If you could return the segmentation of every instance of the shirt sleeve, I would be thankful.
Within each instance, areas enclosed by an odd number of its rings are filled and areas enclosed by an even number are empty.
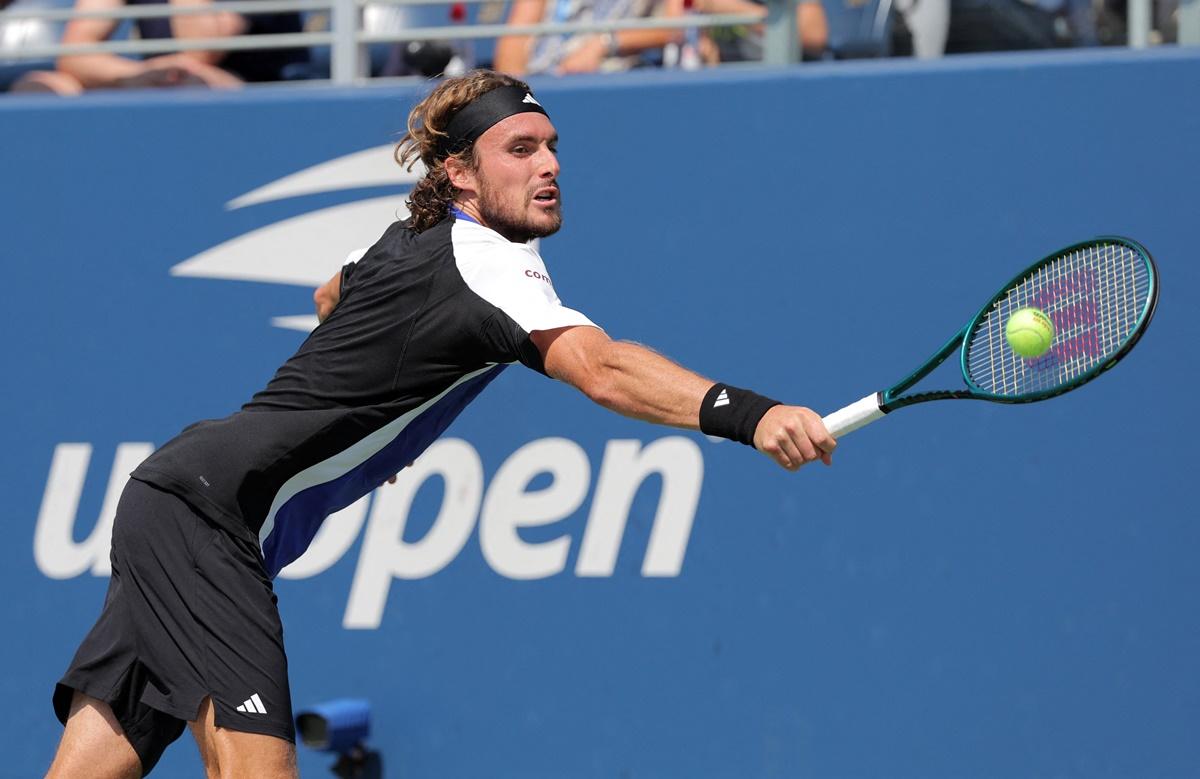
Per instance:
[[[368,250],[368,247],[350,252],[341,270],[341,289],[344,290],[352,275],[358,261],[364,257]]]
[[[471,290],[502,311],[527,333],[572,326],[598,326],[581,312],[562,305],[540,256],[531,248],[517,244],[507,246],[498,246],[462,268],[463,276]]]

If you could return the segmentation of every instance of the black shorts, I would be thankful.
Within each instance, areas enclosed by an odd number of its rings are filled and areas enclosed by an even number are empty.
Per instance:
[[[141,761],[143,774],[148,774],[169,744],[181,735],[187,721],[196,720],[203,698],[212,697],[217,727],[295,740],[281,621],[257,543],[233,535],[208,521],[177,496],[136,480],[129,480],[118,506],[112,535],[112,576],[101,615],[82,643],[54,693],[55,714],[65,725],[73,689],[108,703]]]

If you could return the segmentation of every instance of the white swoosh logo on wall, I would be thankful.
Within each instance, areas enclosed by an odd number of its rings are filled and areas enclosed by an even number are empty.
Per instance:
[[[413,184],[424,175],[424,166],[419,161],[411,172],[400,167],[393,158],[394,146],[386,145],[372,148],[333,159],[282,178],[235,198],[225,205],[228,210],[301,195],[365,187]]]
[[[375,197],[329,207],[285,219],[225,241],[170,268],[170,274],[176,276],[285,284],[315,288],[330,278],[341,266],[352,251],[371,245],[393,221],[409,216],[401,194]],[[229,210],[303,195],[376,186],[403,186],[412,184],[425,172],[419,164],[411,173],[402,169],[392,160],[393,147],[388,144],[327,161],[282,178],[233,199],[225,206]],[[315,315],[274,317],[272,325],[308,332],[318,324]]]

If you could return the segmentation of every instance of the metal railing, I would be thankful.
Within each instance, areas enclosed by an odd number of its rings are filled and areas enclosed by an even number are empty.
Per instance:
[[[776,66],[798,61],[800,52],[796,25],[798,0],[767,0],[766,17],[747,14],[689,14],[683,17],[659,17],[583,22],[547,23],[524,25],[490,24],[463,24],[415,27],[385,33],[364,30],[365,7],[451,5],[447,0],[220,0],[210,5],[139,6],[81,12],[70,9],[11,9],[0,11],[0,24],[24,20],[63,21],[78,19],[128,20],[212,14],[215,10],[246,14],[308,11],[329,12],[330,30],[324,31],[217,38],[183,38],[109,41],[85,44],[33,45],[4,52],[4,59],[38,61],[66,56],[102,53],[148,55],[191,50],[224,51],[305,47],[330,47],[331,81],[350,85],[368,77],[366,46],[373,44],[423,41],[488,39],[512,35],[548,35],[644,29],[696,29],[763,24],[763,63]],[[1151,22],[1151,0],[1128,0],[1128,45],[1136,49],[1149,45]],[[1187,11],[1186,39],[1181,33],[1181,43],[1200,43],[1200,0],[1184,0]],[[464,0],[476,4],[494,0]]]
[[[330,46],[331,80],[336,83],[353,84],[367,77],[366,47],[371,44],[421,41],[489,39],[510,35],[550,35],[642,29],[676,29],[722,27],[765,24],[764,62],[783,64],[798,60],[795,11],[798,0],[770,0],[767,17],[747,14],[690,14],[684,17],[658,17],[586,22],[548,23],[525,25],[489,24],[461,24],[416,27],[387,32],[371,32],[364,29],[363,12],[367,6],[399,6],[450,5],[446,0],[219,0],[211,5],[150,7],[143,5],[105,10],[75,12],[69,9],[32,9],[0,11],[0,23],[23,20],[64,21],[80,18],[106,19],[115,21],[211,14],[218,10],[243,14],[306,11],[329,12],[331,23],[328,31],[217,38],[184,38],[108,41],[92,43],[25,46],[4,54],[9,59],[38,61],[67,56],[103,53],[149,55],[191,50],[222,51]],[[492,0],[466,0],[474,4]]]

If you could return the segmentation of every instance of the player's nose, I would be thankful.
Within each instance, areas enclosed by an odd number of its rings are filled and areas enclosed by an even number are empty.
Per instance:
[[[548,148],[543,147],[539,155],[538,162],[538,171],[539,177],[553,179],[557,177],[560,171],[560,167],[556,153]]]

